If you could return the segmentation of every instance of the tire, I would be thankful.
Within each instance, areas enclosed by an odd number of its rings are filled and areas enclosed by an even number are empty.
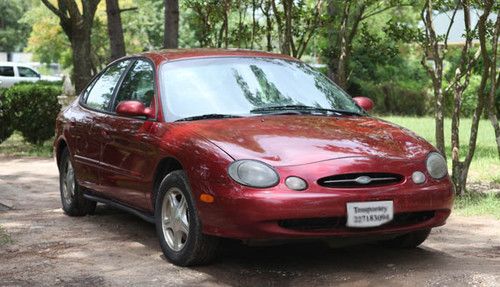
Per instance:
[[[60,188],[60,192],[63,211],[70,216],[83,216],[94,213],[96,208],[96,202],[88,200],[83,197],[83,188],[77,183],[72,163],[69,156],[69,152],[66,147],[62,152],[60,159],[59,170]]]
[[[428,237],[432,229],[425,229],[416,231],[396,237],[392,239],[381,241],[380,243],[385,246],[406,249],[410,249],[415,248],[422,244]]]
[[[181,266],[187,266],[202,265],[210,263],[215,257],[219,241],[217,237],[206,235],[202,233],[202,226],[195,207],[195,203],[188,182],[186,175],[183,171],[179,170],[170,173],[163,179],[157,191],[155,206],[155,213],[156,229],[159,239],[161,248],[167,260],[176,265]]]

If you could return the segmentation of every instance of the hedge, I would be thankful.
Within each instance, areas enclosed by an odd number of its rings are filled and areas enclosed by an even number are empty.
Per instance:
[[[54,134],[55,120],[61,108],[57,98],[62,92],[62,88],[53,83],[40,82],[42,83],[19,83],[5,90],[1,91],[0,106],[0,118],[2,124],[0,130],[0,143],[10,136],[14,130],[21,132],[25,140],[33,144],[39,145],[51,138]]]

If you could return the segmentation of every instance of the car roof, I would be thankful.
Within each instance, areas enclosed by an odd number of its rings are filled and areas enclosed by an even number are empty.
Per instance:
[[[0,66],[17,66],[17,63],[11,62],[0,62]]]
[[[12,62],[0,62],[0,66],[14,67],[18,66],[19,67],[25,67],[33,69],[33,67],[28,64],[24,63]]]
[[[149,58],[154,61],[157,65],[163,62],[168,61],[197,58],[224,57],[254,57],[277,58],[297,61],[298,60],[290,56],[281,54],[254,50],[238,49],[217,49],[199,48],[197,49],[168,49],[156,51],[150,51],[135,55],[133,56],[143,56]]]

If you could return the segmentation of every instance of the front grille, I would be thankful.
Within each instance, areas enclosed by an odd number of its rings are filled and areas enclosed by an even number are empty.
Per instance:
[[[403,176],[401,175],[390,173],[352,173],[350,174],[344,174],[331,176],[322,178],[318,180],[318,184],[325,187],[336,188],[356,188],[363,187],[380,186],[393,184],[401,182],[403,180]]]
[[[317,218],[295,219],[280,220],[277,224],[281,227],[289,229],[305,231],[312,230],[346,229],[346,217],[328,217],[326,218]],[[434,217],[436,211],[425,211],[421,212],[400,213],[395,214],[393,220],[381,226],[382,227],[393,227],[408,226],[424,222]],[[379,226],[374,228],[380,228]],[[369,228],[365,228],[364,230]]]

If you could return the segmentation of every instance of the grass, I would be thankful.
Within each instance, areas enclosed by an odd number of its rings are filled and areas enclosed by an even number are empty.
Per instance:
[[[45,142],[39,146],[31,144],[25,141],[20,133],[15,132],[12,136],[0,144],[0,154],[11,156],[25,156],[48,157],[52,157],[52,139]]]
[[[498,157],[493,128],[488,120],[481,120],[480,122],[477,141],[477,145],[473,160],[470,168],[468,182],[484,182],[500,184],[500,161]],[[417,118],[413,117],[402,117],[391,116],[382,118],[386,120],[410,129],[430,142],[434,144],[434,119],[430,117]],[[468,148],[468,142],[470,134],[471,119],[462,119],[460,127],[460,151],[461,159],[465,158]],[[448,166],[451,167],[451,141],[450,137],[451,125],[451,119],[445,119],[445,143],[447,152]]]
[[[495,218],[500,220],[500,194],[489,193],[489,194],[472,193],[468,193],[463,196],[456,198],[454,206],[454,209],[458,214],[467,216],[482,215],[491,215]]]
[[[13,242],[11,238],[7,233],[4,228],[0,225],[0,246],[1,246],[12,243]]]

